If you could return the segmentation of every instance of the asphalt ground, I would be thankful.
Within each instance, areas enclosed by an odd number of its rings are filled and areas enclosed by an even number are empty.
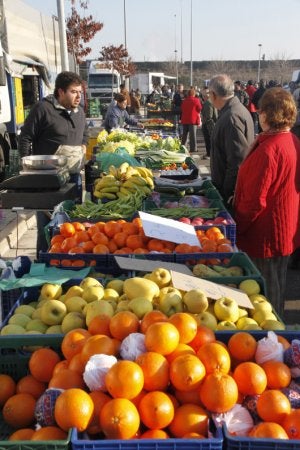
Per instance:
[[[4,259],[9,260],[22,255],[28,256],[34,261],[36,257],[36,241],[37,231],[34,210],[20,210],[16,211],[0,209],[0,257]],[[287,275],[285,311],[283,319],[284,323],[300,329],[300,263],[298,269],[289,269]],[[210,172],[210,161],[202,157],[206,154],[205,149],[204,142],[201,130],[199,128],[197,143],[197,153],[193,153],[192,156],[199,168],[200,175],[204,177],[209,176]]]

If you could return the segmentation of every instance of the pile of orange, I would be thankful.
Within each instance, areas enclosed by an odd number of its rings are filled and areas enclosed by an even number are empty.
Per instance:
[[[59,234],[54,235],[51,239],[49,253],[76,254],[134,254],[146,254],[150,252],[175,253],[187,254],[191,253],[228,252],[232,252],[233,248],[230,240],[226,239],[218,227],[214,226],[206,230],[196,230],[199,241],[199,246],[196,245],[192,246],[186,243],[178,244],[171,242],[154,238],[150,238],[145,235],[140,218],[136,218],[129,222],[122,220],[103,222],[98,222],[89,226],[83,224],[79,222],[66,222],[61,225]],[[67,258],[60,261],[53,259],[51,262],[52,265],[62,264],[64,266],[84,266],[85,262],[79,259],[73,260]],[[92,261],[91,265],[95,265],[95,261]]]
[[[156,311],[148,313],[138,324],[130,320],[129,312],[124,311],[117,318],[96,318],[90,323],[89,330],[77,329],[71,331],[64,336],[61,346],[62,359],[57,352],[49,348],[41,348],[33,352],[29,362],[29,374],[16,383],[9,375],[0,375],[0,402],[4,421],[17,430],[9,439],[65,439],[69,429],[74,426],[80,431],[86,431],[92,438],[120,439],[143,438],[204,438],[208,436],[208,420],[212,413],[226,413],[237,403],[242,403],[245,396],[258,395],[257,410],[261,422],[250,430],[249,437],[270,437],[278,439],[298,439],[300,435],[300,410],[292,410],[290,402],[281,390],[289,385],[291,378],[290,368],[282,362],[271,360],[260,365],[255,362],[257,342],[250,333],[243,331],[234,333],[226,344],[217,340],[214,332],[202,325],[198,327],[195,319],[187,313],[177,313],[169,318]],[[85,365],[91,356],[98,354],[119,355],[119,349],[125,336],[141,331],[145,336],[145,351],[132,361],[120,359],[104,373],[104,388],[90,392],[83,378]],[[38,396],[49,386],[65,390],[57,398],[54,409],[55,425],[42,428],[37,436],[33,431],[35,416],[34,411]],[[291,344],[281,338],[286,348]]]

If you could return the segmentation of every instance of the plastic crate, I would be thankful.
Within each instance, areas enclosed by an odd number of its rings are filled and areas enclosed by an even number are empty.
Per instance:
[[[119,440],[112,440],[104,439],[90,440],[84,439],[83,435],[75,429],[72,430],[71,439],[72,450],[222,450],[223,442],[223,436],[221,428],[215,428],[212,422],[210,425],[212,437],[204,439],[194,439],[172,438],[156,440],[158,439],[141,439]]]
[[[26,346],[37,345],[37,336],[23,335],[21,336],[2,336],[0,339],[0,373],[10,375],[17,381],[24,376],[28,374],[28,362],[32,352],[26,351]],[[7,438],[15,430],[6,424],[3,419],[2,414],[0,414],[0,449],[19,450],[66,450],[70,448],[71,429],[66,440],[40,441],[8,441]],[[61,338],[48,335],[49,336],[45,336],[45,345],[49,346],[57,350],[60,348]]]
[[[13,290],[5,291],[1,291],[0,294],[0,299],[1,311],[0,321],[1,327],[3,321],[17,300],[20,296],[23,290],[19,289],[11,289]]]

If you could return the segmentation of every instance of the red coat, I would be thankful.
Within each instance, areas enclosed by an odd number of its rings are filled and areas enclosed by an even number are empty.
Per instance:
[[[249,111],[250,112],[256,112],[257,110],[255,106],[252,102],[252,100],[253,96],[256,91],[256,88],[252,85],[248,85],[245,90],[247,93],[249,97],[249,103],[247,107],[247,108]]]
[[[181,123],[186,125],[190,124],[195,125],[199,125],[200,123],[200,112],[202,108],[202,103],[201,105],[200,101],[198,97],[187,96],[183,101],[181,105],[181,112],[182,110],[181,119]]]
[[[240,167],[238,174],[235,195],[235,217],[237,225],[237,244],[240,249],[248,253],[250,257],[264,258],[289,255],[300,245],[300,217],[299,213],[300,201],[300,141],[296,136],[289,132],[263,133],[259,135],[252,149]]]

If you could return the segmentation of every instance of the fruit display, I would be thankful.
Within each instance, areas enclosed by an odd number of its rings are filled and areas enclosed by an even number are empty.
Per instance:
[[[161,118],[148,118],[148,119],[143,121],[143,124],[145,128],[149,128],[166,127],[174,127],[174,125],[171,121]]]
[[[297,360],[297,339],[291,334],[282,335],[271,332],[254,336],[249,331],[222,334],[215,332],[203,325],[199,325],[193,316],[182,311],[168,317],[160,311],[148,312],[138,323],[131,311],[121,311],[113,317],[102,315],[91,321],[88,330],[77,328],[68,332],[62,337],[52,342],[51,346],[36,349],[26,354],[28,365],[20,364],[21,355],[16,353],[13,371],[8,361],[9,353],[3,352],[0,364],[0,405],[2,412],[3,433],[8,441],[29,440],[67,440],[68,432],[72,427],[72,438],[78,443],[88,439],[91,445],[99,441],[132,439],[132,446],[144,439],[199,439],[199,446],[209,438],[217,444],[217,440],[209,434],[209,421],[213,420],[219,426],[225,424],[228,438],[247,437],[247,445],[258,443],[257,438],[271,438],[270,444],[282,439],[297,446],[299,435],[299,400],[295,394],[300,387],[293,377],[293,369],[300,366]],[[29,340],[25,338],[10,344],[20,349]],[[130,339],[139,344],[128,348],[127,343]],[[147,291],[151,299],[155,291]],[[20,369],[15,379],[15,367]],[[129,285],[130,291],[138,287]]]
[[[127,198],[133,195],[131,194],[141,193],[144,198],[151,193],[154,188],[153,175],[151,170],[143,167],[132,167],[125,161],[119,168],[117,168],[111,165],[107,174],[104,174],[95,182],[93,195],[102,201],[107,201],[119,198],[125,200],[130,200]]]
[[[73,329],[78,328],[88,329],[94,318],[105,315],[112,318],[122,311],[130,312],[135,318],[136,328],[139,329],[139,322],[149,312],[158,311],[169,317],[178,312],[184,312],[192,316],[199,325],[203,324],[214,330],[246,330],[250,329],[281,330],[285,328],[273,311],[270,303],[262,293],[259,283],[254,279],[243,280],[237,287],[248,295],[253,307],[252,309],[241,308],[234,299],[223,297],[216,300],[210,299],[202,289],[194,289],[184,292],[173,287],[170,271],[159,266],[151,272],[124,279],[111,279],[102,282],[92,277],[87,277],[77,284],[67,287],[63,291],[61,286],[55,284],[47,283],[42,286],[38,299],[26,298],[26,304],[19,303],[13,312],[7,319],[1,330],[1,335],[32,333],[47,334],[64,334]]]

